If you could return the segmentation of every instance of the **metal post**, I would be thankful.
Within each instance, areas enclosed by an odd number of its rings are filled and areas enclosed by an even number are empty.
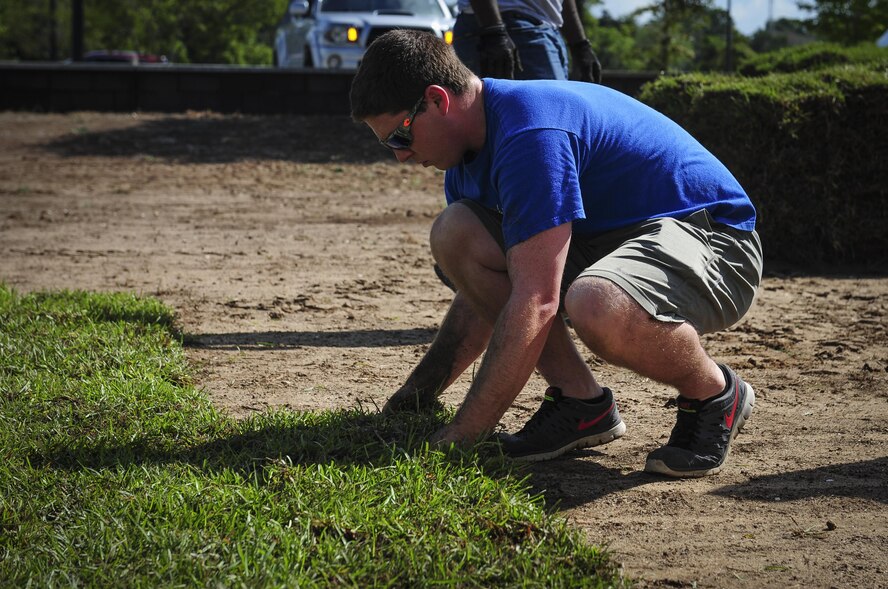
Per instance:
[[[83,47],[84,18],[83,9],[83,0],[72,0],[72,55],[71,57],[73,61],[82,61],[84,52]]]
[[[731,0],[727,0],[727,14],[726,37],[725,71],[729,72],[733,72],[733,49],[732,45],[733,37],[733,26],[731,14]]]
[[[58,60],[57,33],[57,0],[49,0],[49,58],[52,62]]]

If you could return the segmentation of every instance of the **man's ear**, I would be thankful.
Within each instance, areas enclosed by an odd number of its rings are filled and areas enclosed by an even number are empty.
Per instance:
[[[439,111],[439,114],[446,115],[449,111],[451,99],[450,91],[441,86],[435,85],[431,85],[426,88],[425,95],[430,108],[434,108]]]

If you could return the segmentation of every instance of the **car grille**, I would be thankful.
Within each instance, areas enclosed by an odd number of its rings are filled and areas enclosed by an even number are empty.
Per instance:
[[[403,29],[421,31],[432,33],[434,33],[433,29],[420,27],[378,27],[372,29],[368,37],[367,44],[368,47],[378,37],[392,30]]]

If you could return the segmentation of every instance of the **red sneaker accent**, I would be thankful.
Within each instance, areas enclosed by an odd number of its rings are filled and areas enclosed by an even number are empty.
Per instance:
[[[735,382],[734,397],[734,401],[730,412],[725,414],[725,424],[728,429],[731,430],[736,414],[736,410],[738,405],[739,399],[739,381]]]
[[[607,416],[613,410],[615,403],[612,403],[602,414],[595,418],[590,420],[582,420],[579,422],[577,430],[582,431],[589,428],[593,426],[599,422]]]

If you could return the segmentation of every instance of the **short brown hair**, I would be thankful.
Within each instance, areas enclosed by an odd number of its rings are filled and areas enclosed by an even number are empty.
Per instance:
[[[361,121],[368,117],[384,114],[394,114],[411,108],[430,85],[440,85],[459,95],[466,91],[474,74],[459,60],[451,46],[432,33],[407,30],[395,30],[382,35],[370,45],[352,82],[350,93],[351,115],[354,120]]]

